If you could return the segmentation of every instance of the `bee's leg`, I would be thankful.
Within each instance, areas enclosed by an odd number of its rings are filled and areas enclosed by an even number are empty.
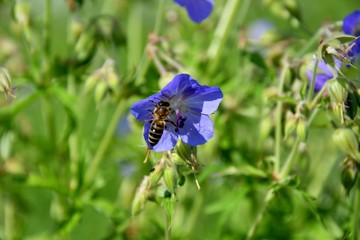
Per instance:
[[[154,112],[152,110],[148,109],[149,112],[153,115],[154,115]]]
[[[155,101],[151,100],[148,100],[153,103],[156,108],[157,104]]]

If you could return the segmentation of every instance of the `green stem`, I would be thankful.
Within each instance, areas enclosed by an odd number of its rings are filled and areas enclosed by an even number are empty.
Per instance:
[[[135,81],[137,85],[141,85],[143,83],[144,79],[144,77],[150,65],[150,60],[148,56],[147,57],[147,52],[146,47],[143,54],[143,55],[141,59],[140,66],[137,70],[136,73],[136,77]],[[153,32],[157,37],[160,33],[161,26],[162,20],[162,15],[165,4],[165,0],[160,0],[159,3],[156,18]]]
[[[156,36],[160,33],[161,25],[162,21],[163,23],[162,18],[163,11],[165,4],[165,0],[160,0],[159,3],[158,7],[157,12],[154,28],[154,30],[153,31]]]
[[[357,182],[356,186],[357,186],[355,194],[354,204],[353,221],[354,233],[352,239],[355,240],[360,240],[360,225],[359,227],[360,219],[360,181],[358,178]]]
[[[280,99],[277,103],[276,114],[275,145],[275,154],[274,171],[275,175],[277,175],[279,171],[280,166],[281,154],[281,143],[283,138],[282,135],[282,119],[283,103]],[[279,81],[278,92],[279,96],[281,96],[283,92],[283,89],[287,72],[288,72],[289,65],[288,64],[285,59],[284,65],[281,72]]]
[[[113,116],[105,133],[96,152],[87,169],[87,171],[85,177],[85,186],[89,186],[88,185],[94,178],[99,167],[110,144],[119,119],[124,110],[126,105],[122,102],[119,102]]]
[[[168,214],[164,214],[166,215],[166,224],[165,228],[166,226],[165,233],[165,240],[171,240],[171,222],[169,218]]]
[[[71,175],[70,186],[71,190],[73,190],[78,189],[79,185],[79,179],[78,177],[80,165],[79,146],[79,137],[78,130],[74,130],[76,131],[72,132],[68,140],[69,147],[70,163],[70,171]],[[74,76],[70,74],[68,77],[67,84],[67,88],[68,92],[72,95],[76,95],[77,93],[76,81],[75,76]]]
[[[50,80],[46,78],[46,77],[49,71],[50,61],[50,47],[51,41],[50,36],[51,36],[52,16],[51,12],[52,10],[52,0],[46,0],[45,5],[44,23],[43,36],[43,46],[44,56],[43,61],[42,72],[43,76],[42,77],[42,81]]]
[[[313,45],[318,44],[320,36],[323,34],[324,30],[325,29],[321,28],[313,35],[312,36],[310,40],[306,42],[305,46],[295,55],[296,58],[300,58],[304,56],[309,50]]]
[[[51,12],[52,0],[46,0],[45,5],[44,25],[44,30],[43,34],[44,40],[44,50],[46,54],[48,54],[50,49],[50,38],[51,26],[52,16]]]
[[[317,71],[319,62],[319,59],[316,57],[314,66],[312,78],[310,87],[308,92],[308,96],[307,98],[309,105],[311,102],[313,97],[315,84]]]
[[[275,195],[274,194],[274,189],[269,189],[266,194],[263,204],[262,203],[261,208],[258,213],[253,223],[250,227],[247,234],[246,240],[250,240],[254,238],[258,229],[259,226],[264,216],[266,210],[268,206],[273,199]]]
[[[297,137],[293,146],[293,148],[284,165],[281,170],[279,178],[282,180],[287,176],[291,169],[295,161],[298,154],[298,150],[301,142],[301,139],[298,137]]]
[[[161,59],[162,59],[175,68],[179,71],[184,68],[181,64],[167,54],[163,51],[161,49],[157,49],[157,53]]]
[[[242,8],[239,11],[241,0],[228,0],[221,15],[221,18],[216,28],[213,39],[207,52],[208,57],[211,61],[211,64],[209,68],[209,73],[212,74],[216,71],[221,55],[223,52],[223,48],[228,38],[229,34],[237,15],[242,16],[238,24],[242,24],[245,18],[247,12],[250,6],[251,0],[243,0]]]
[[[44,106],[45,122],[47,127],[48,133],[49,142],[52,150],[53,149],[56,147],[56,138],[57,140],[56,131],[56,121],[55,123],[56,118],[54,112],[54,107],[51,100],[50,96],[47,93],[44,97],[43,101]]]
[[[318,92],[313,100],[309,106],[310,109],[314,109],[312,108],[316,107],[317,104],[320,100],[324,93],[327,90],[327,86],[329,82],[328,80],[323,86],[319,92]]]
[[[16,216],[17,211],[15,203],[11,197],[5,196],[3,200],[4,200],[4,227],[4,234],[5,239],[18,239],[19,237],[19,232],[18,225],[19,223]]]
[[[267,191],[262,207],[259,211],[253,223],[249,229],[246,240],[249,240],[253,239],[262,220],[264,216],[264,214],[268,206],[274,197],[274,189],[272,188]],[[289,155],[287,159],[280,172],[279,178],[279,182],[280,182],[285,179],[288,175],[291,169],[294,164],[297,157],[299,148],[301,141],[299,137],[298,136]],[[308,120],[308,126],[311,126],[310,125],[317,114],[319,110],[318,108],[315,108]]]

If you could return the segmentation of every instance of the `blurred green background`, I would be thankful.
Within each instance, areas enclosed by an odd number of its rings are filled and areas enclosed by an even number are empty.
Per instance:
[[[271,168],[274,151],[274,115],[276,103],[270,96],[277,83],[283,55],[295,56],[315,34],[318,29],[326,24],[339,21],[359,7],[358,1],[317,0],[294,1],[295,10],[272,7],[285,1],[215,0],[215,8],[210,17],[201,24],[192,23],[185,10],[170,0],[151,1],[131,0],[43,0],[13,1],[1,0],[0,5],[0,64],[11,75],[11,86],[14,96],[3,94],[0,99],[0,239],[163,239],[166,226],[164,208],[152,202],[147,202],[145,208],[139,215],[131,217],[131,205],[136,189],[161,155],[154,152],[148,164],[143,164],[146,151],[142,134],[142,125],[128,111],[134,102],[155,93],[177,73],[188,72],[203,85],[220,86],[225,96],[218,111],[212,116],[215,126],[215,137],[204,145],[198,147],[198,160],[203,166],[197,174],[201,187],[198,192],[190,167],[184,186],[178,188],[172,226],[172,239],[244,239],[263,203],[265,193],[272,184]],[[255,239],[346,239],[347,234],[353,231],[353,194],[347,197],[340,181],[340,163],[342,156],[331,141],[332,127],[330,121],[331,113],[323,110],[313,122],[306,142],[300,145],[299,155],[287,186],[280,188],[264,215]],[[253,44],[247,33],[257,19],[265,19],[273,23],[272,35],[263,42]],[[294,78],[286,82],[284,93],[296,102],[300,100],[295,85],[304,81]],[[217,25],[229,12],[224,5],[233,3],[238,7],[231,24],[225,26]],[[285,159],[296,139],[290,136],[282,141],[281,154]],[[160,73],[154,58],[150,58],[153,47],[157,49],[157,53],[165,72]],[[306,53],[314,53],[320,42],[318,38]],[[162,38],[154,42],[149,41],[149,33]],[[291,103],[283,108],[293,109],[297,103]],[[228,34],[218,35],[226,29]],[[300,21],[300,27],[293,22]],[[219,38],[223,45],[217,45]]]

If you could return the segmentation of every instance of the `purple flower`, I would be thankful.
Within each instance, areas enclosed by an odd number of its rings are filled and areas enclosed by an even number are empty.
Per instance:
[[[338,70],[341,66],[341,62],[335,58],[334,59],[334,63],[335,61],[336,68],[332,67],[331,66],[326,64],[324,60],[319,61],[317,70],[317,74],[315,76],[315,83],[314,88],[315,92],[316,92],[320,91],[327,81],[332,79],[336,77]],[[306,73],[310,83],[311,82],[313,77],[313,70],[308,70],[307,69]],[[315,60],[313,60],[310,65],[312,69],[314,68]]]
[[[351,35],[357,37],[359,37],[360,35],[360,10],[356,10],[344,18],[342,27],[345,34]],[[354,41],[355,45],[352,48],[348,54],[351,57],[353,57],[359,54],[360,52],[360,40],[359,38]]]
[[[143,135],[149,148],[155,151],[164,151],[173,149],[178,140],[178,135],[187,145],[194,146],[203,144],[212,138],[214,130],[212,120],[208,115],[216,111],[223,97],[222,92],[219,87],[212,87],[201,85],[188,74],[177,74],[171,82],[166,85],[160,92],[149,97],[147,99],[138,101],[131,107],[131,111],[137,120],[144,121],[145,123]]]
[[[199,23],[207,18],[211,13],[213,9],[214,4],[214,0],[175,0],[173,1],[182,7],[186,8],[188,14],[192,21]]]

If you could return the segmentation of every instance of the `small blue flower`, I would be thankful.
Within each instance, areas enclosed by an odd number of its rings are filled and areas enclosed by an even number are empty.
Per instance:
[[[351,35],[357,37],[359,37],[360,35],[360,10],[356,10],[344,18],[342,27],[345,34]],[[354,41],[355,45],[352,48],[349,53],[348,52],[349,57],[353,57],[359,54],[360,52],[360,38],[359,38]]]
[[[334,59],[334,63],[335,61],[336,68],[334,68],[326,64],[324,60],[319,61],[317,71],[317,73],[315,77],[315,83],[314,88],[315,92],[316,92],[320,91],[327,81],[335,78],[337,74],[338,70],[341,66],[341,62],[335,58]],[[307,70],[306,73],[310,83],[311,83],[313,76],[313,71],[311,70]],[[313,60],[310,65],[312,70],[314,68],[315,60]]]
[[[264,39],[265,39],[274,34],[275,26],[273,23],[268,20],[264,19],[258,19],[251,23],[249,26],[247,33],[249,40],[255,43],[260,43],[264,41]]]
[[[188,14],[192,21],[199,23],[207,18],[211,13],[213,9],[214,4],[214,0],[175,0],[173,1],[182,7],[186,8]]]
[[[171,82],[166,85],[160,92],[151,96],[146,99],[138,101],[131,107],[131,111],[137,120],[144,121],[145,123],[143,135],[149,148],[157,152],[170,150],[174,148],[178,140],[179,136],[187,145],[194,146],[203,144],[213,137],[214,129],[212,121],[209,115],[216,111],[223,97],[222,92],[219,87],[212,87],[201,85],[188,74],[177,74]],[[159,118],[154,115],[155,108],[160,105],[166,105],[169,109],[168,115],[166,115],[165,126],[158,142],[154,145],[149,142],[149,134],[152,123]]]

